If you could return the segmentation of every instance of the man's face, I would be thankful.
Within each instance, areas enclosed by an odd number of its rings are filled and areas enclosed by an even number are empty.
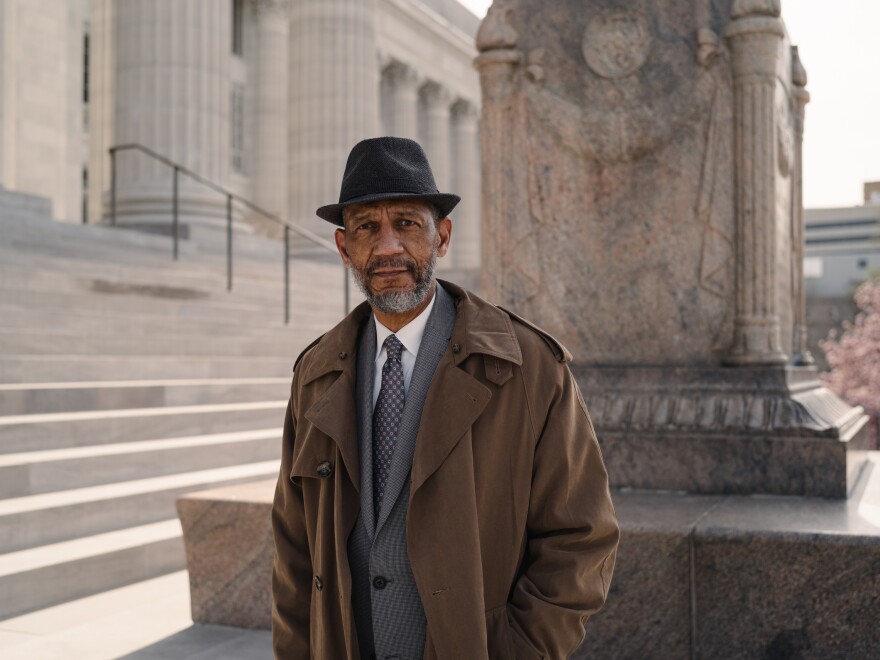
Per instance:
[[[345,229],[338,229],[335,236],[338,249],[345,265],[351,267],[359,287],[373,308],[387,314],[404,314],[418,308],[432,291],[434,266],[437,258],[446,255],[451,233],[451,221],[447,218],[435,220],[431,209],[425,202],[390,200],[347,207],[344,214]]]

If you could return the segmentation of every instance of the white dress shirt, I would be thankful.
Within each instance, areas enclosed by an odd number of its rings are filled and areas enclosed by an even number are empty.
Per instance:
[[[381,388],[382,372],[387,356],[387,352],[384,346],[384,342],[389,335],[394,333],[403,346],[403,350],[401,354],[401,362],[404,378],[404,390],[408,392],[418,352],[429,316],[436,300],[436,289],[431,300],[424,310],[416,317],[395,333],[373,317],[375,322],[377,346],[374,370],[374,378],[372,403],[374,410]]]

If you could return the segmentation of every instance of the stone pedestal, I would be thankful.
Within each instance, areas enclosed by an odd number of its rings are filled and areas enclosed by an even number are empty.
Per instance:
[[[866,417],[821,387],[813,374],[783,370],[793,346],[802,283],[799,134],[806,76],[796,74],[777,0],[663,0],[636,8],[629,3],[593,0],[577,3],[498,0],[478,33],[476,62],[483,89],[483,294],[546,328],[569,349],[608,460],[612,481],[620,486],[684,489],[694,492],[778,493],[846,498],[857,472]]]
[[[622,530],[615,571],[606,606],[587,623],[585,639],[573,659],[668,658],[872,658],[880,640],[876,619],[880,589],[880,452],[870,452],[867,469],[849,501],[812,498],[730,496],[611,491]],[[193,621],[267,630],[271,625],[270,581],[273,551],[270,516],[274,481],[189,494],[178,501],[191,580]]]
[[[270,518],[271,504],[274,491],[274,480],[227,487],[190,494],[178,500],[177,507],[183,531],[190,583],[192,619],[195,623],[218,624],[238,627],[267,629],[271,627],[271,576],[274,551]]]

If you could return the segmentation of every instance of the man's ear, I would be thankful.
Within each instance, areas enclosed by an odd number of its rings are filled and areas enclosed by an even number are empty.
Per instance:
[[[346,247],[346,234],[344,228],[338,228],[335,230],[334,237],[338,251],[345,266],[349,267],[351,263]]]
[[[451,239],[452,231],[452,220],[448,217],[439,219],[436,223],[436,227],[439,241],[437,249],[437,253],[438,257],[443,257],[448,251]]]

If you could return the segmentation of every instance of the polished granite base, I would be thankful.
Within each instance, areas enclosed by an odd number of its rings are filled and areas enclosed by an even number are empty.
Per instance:
[[[870,444],[868,418],[859,407],[851,407],[819,383],[814,367],[609,367],[574,365],[573,369],[594,422],[613,487],[680,491],[703,494],[769,494],[835,498],[847,498],[858,481]]]
[[[638,491],[616,491],[614,499],[623,532],[616,569],[606,607],[588,622],[585,640],[574,659],[671,658],[866,659],[878,657],[880,642],[880,452],[870,452],[864,473],[849,501],[781,496],[704,496]]]
[[[275,480],[219,488],[187,495],[177,500],[177,509],[183,531],[190,582],[192,618],[196,624],[217,624],[250,629],[270,629],[271,591],[271,574],[274,552],[270,516]]]
[[[849,500],[777,496],[699,495],[652,491],[617,490],[613,493],[622,531],[617,563],[606,607],[588,622],[585,641],[573,658],[621,659],[828,658],[876,658],[880,643],[880,452],[869,452],[861,478]],[[270,585],[272,547],[269,514],[274,483],[263,482],[246,486],[235,486],[183,497],[179,502],[191,578],[193,618],[196,622],[255,628],[270,627]]]

